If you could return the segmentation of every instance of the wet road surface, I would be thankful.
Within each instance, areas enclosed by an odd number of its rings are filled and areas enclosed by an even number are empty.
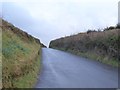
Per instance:
[[[96,61],[85,59],[87,58],[84,58],[61,51],[53,49],[45,48],[43,48],[42,51],[42,68],[39,76],[38,81],[35,87],[38,88],[117,88],[118,86],[118,73],[117,68],[113,68],[109,66],[102,64]]]

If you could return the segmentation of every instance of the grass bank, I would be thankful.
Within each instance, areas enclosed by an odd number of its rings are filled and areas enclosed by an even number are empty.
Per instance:
[[[40,68],[41,44],[39,40],[33,37],[25,32],[24,32],[18,28],[17,28],[11,24],[3,20],[2,25],[0,28],[1,30],[2,28],[2,75],[2,80],[3,88],[28,88],[33,87],[37,79],[38,73]]]
[[[118,60],[115,59],[117,58],[110,58],[106,55],[102,56],[98,55],[98,54],[91,51],[85,52],[86,53],[80,52],[79,52],[72,50],[69,49],[67,50],[63,48],[60,48],[54,47],[54,49],[58,49],[59,50],[68,52],[76,55],[81,56],[85,58],[89,58],[89,59],[98,61],[105,64],[115,67],[116,67],[120,66],[118,64]]]
[[[119,46],[120,40],[120,36],[118,34],[120,31],[120,29],[115,27],[109,28],[107,28],[102,31],[89,31],[84,33],[80,33],[75,35],[65,37],[54,40],[50,42],[50,46],[48,47],[53,48],[66,51],[78,55],[95,60],[99,61],[106,64],[116,67],[118,67],[118,63],[120,59],[120,55],[118,54],[120,49]]]

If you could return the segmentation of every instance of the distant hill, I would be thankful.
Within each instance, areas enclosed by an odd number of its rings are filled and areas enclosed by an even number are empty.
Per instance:
[[[39,39],[36,38],[21,30],[10,23],[2,19],[2,26],[0,26],[0,31],[2,28],[2,80],[3,88],[28,88],[33,87],[33,86],[35,83],[36,82],[40,66],[41,50],[42,47],[46,45],[44,45],[42,44]]]
[[[120,35],[117,34],[120,33],[120,27],[118,26],[114,27],[110,27],[106,28],[102,31],[88,30],[88,31],[84,33],[80,33],[75,35],[64,37],[51,41],[49,47],[70,52],[78,55],[92,59],[97,60],[104,63],[114,66],[118,66],[118,58],[120,61],[120,54],[118,54],[120,50]]]

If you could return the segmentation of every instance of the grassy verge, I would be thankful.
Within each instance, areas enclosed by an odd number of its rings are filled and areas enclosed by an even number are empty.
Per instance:
[[[39,71],[41,66],[39,65],[41,65],[40,62],[41,64],[40,59],[40,55],[38,55],[34,63],[35,66],[32,66],[33,68],[34,69],[29,72],[27,72],[29,73],[19,78],[14,81],[14,86],[16,86],[20,88],[33,88],[36,82],[37,82],[38,74]]]
[[[118,62],[119,61],[114,58],[110,58],[106,55],[102,56],[97,54],[93,52],[84,52],[86,53],[79,52],[72,50],[69,49],[67,50],[63,48],[59,48],[55,47],[53,48],[56,49],[68,52],[73,54],[87,58],[92,59],[90,60],[95,60],[100,62],[114,67],[118,67],[119,66]]]
[[[102,63],[113,66],[114,67],[118,67],[118,60],[114,59],[115,58],[110,58],[107,56],[102,56],[98,55],[95,53],[92,52],[80,53],[80,52],[76,54],[80,56],[81,56],[92,59],[92,60],[96,60]],[[73,50],[73,52],[74,52],[74,51]]]
[[[21,34],[18,32],[22,32],[22,31],[15,27],[10,25],[11,26],[9,26],[2,24],[5,26],[1,27],[0,26],[0,30],[2,27],[2,80],[3,88],[29,88],[34,86],[35,82],[37,79],[37,75],[39,71],[40,65],[41,45],[40,47],[40,45],[37,41],[36,43],[36,39],[32,37],[30,37],[26,34],[24,32]]]

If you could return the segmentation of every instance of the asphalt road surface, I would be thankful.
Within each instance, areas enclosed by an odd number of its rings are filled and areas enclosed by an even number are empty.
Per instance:
[[[89,60],[85,58],[77,56],[72,54],[57,50],[54,49],[44,48],[42,50],[42,68],[39,76],[38,81],[35,87],[38,88],[117,88],[118,86],[118,72],[117,68],[114,68],[104,64],[98,62],[93,60]]]

